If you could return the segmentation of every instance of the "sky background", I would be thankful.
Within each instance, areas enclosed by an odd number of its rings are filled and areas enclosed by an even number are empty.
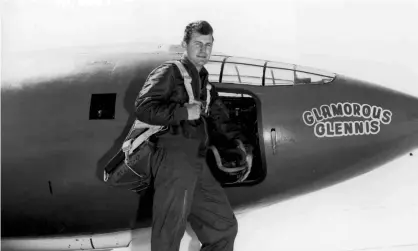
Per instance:
[[[179,44],[182,38],[184,27],[191,21],[202,19],[210,22],[213,26],[215,39],[214,50],[236,56],[287,62],[331,71],[370,81],[418,96],[418,1],[323,0],[307,1],[244,1],[240,0],[182,1],[65,0],[55,1],[9,0],[2,3],[2,54],[6,55],[18,52],[61,47],[111,44],[133,42],[149,42],[165,44]],[[239,216],[240,230],[237,240],[237,250],[336,250],[340,251],[367,250],[416,250],[418,246],[418,198],[417,194],[418,164],[416,150],[413,157],[406,156],[370,173],[315,193]],[[189,235],[181,245],[187,251]]]

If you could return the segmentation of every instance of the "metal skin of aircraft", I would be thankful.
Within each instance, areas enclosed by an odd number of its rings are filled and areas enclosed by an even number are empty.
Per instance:
[[[17,59],[19,66],[13,76],[3,77],[1,94],[2,120],[1,154],[2,222],[2,247],[6,250],[72,250],[109,249],[128,246],[135,231],[135,238],[148,240],[151,218],[152,191],[141,198],[137,193],[108,186],[103,180],[103,167],[119,149],[134,119],[134,101],[149,73],[163,61],[180,58],[181,52],[170,50],[156,50],[152,52],[121,51],[106,49],[98,51],[88,49],[69,53],[53,52],[42,52],[25,60]],[[418,147],[418,98],[364,81],[333,73],[290,64],[213,54],[207,66],[211,81],[220,93],[235,122],[242,124],[257,150],[250,176],[243,182],[237,183],[218,172],[214,171],[223,186],[235,211],[279,202],[333,185],[374,169]]]

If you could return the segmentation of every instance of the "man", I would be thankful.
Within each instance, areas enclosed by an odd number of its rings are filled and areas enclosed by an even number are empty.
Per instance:
[[[207,93],[208,73],[204,66],[208,61],[211,55],[213,43],[213,29],[207,21],[197,21],[190,24],[186,27],[182,44],[185,49],[184,54],[180,61],[185,67],[192,79],[192,89],[197,102],[190,104],[181,73],[173,63],[164,63],[151,72],[136,100],[136,118],[148,124],[169,126],[171,132],[158,136],[157,149],[151,160],[154,179],[153,219],[152,226],[151,250],[178,250],[188,220],[202,244],[202,250],[233,250],[234,241],[237,234],[237,221],[224,190],[210,172],[205,159],[205,154],[208,141],[208,115],[204,110]],[[210,116],[218,116],[229,117],[220,101],[216,100],[218,96],[214,88],[211,87]]]

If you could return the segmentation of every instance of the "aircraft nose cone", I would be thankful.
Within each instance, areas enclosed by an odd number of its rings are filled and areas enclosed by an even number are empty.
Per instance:
[[[413,121],[418,122],[418,97],[416,98],[414,98],[412,106],[409,113],[408,114],[408,119],[412,120]]]
[[[412,106],[407,114],[407,119],[412,122],[415,126],[415,130],[418,134],[418,98],[414,98]]]
[[[407,116],[408,119],[414,122],[418,122],[418,100],[417,100],[415,109],[412,109],[411,112],[408,113]]]
[[[418,97],[380,85],[360,80],[355,80],[347,78],[348,81],[343,93],[343,97],[350,97],[345,100],[352,100],[363,108],[360,113],[370,120],[374,120],[372,126],[376,137],[372,141],[378,146],[392,145],[400,151],[408,151],[412,148],[418,147]],[[370,140],[368,138],[364,140]]]
[[[418,118],[418,97],[415,97],[407,94],[401,93],[397,93],[393,101],[394,101],[394,105],[398,107],[397,112],[403,114],[403,119],[408,122],[417,122]]]
[[[418,97],[417,97],[404,93],[393,91],[388,98],[387,102],[387,106],[392,110],[392,119],[393,125],[391,129],[393,135],[403,136],[407,138],[416,147],[418,147]]]

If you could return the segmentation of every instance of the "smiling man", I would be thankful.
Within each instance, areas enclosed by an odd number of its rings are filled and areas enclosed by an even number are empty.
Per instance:
[[[174,63],[167,62],[152,70],[135,102],[137,118],[146,123],[156,125],[163,125],[170,128],[169,132],[158,136],[157,147],[151,159],[151,163],[154,180],[154,188],[153,215],[151,245],[151,251],[164,250],[178,250],[186,228],[186,224],[188,220],[202,244],[202,250],[233,250],[234,243],[237,232],[237,221],[224,190],[213,176],[206,162],[206,152],[208,145],[208,133],[214,117],[219,120],[220,117],[228,118],[228,113],[220,101],[214,87],[209,88],[208,73],[204,66],[208,61],[211,55],[213,43],[213,29],[207,21],[199,21],[188,24],[185,30],[182,45],[185,49],[184,54],[180,61],[183,65],[192,79],[192,88],[196,102],[190,104],[181,73]],[[208,100],[210,105],[209,111],[204,108]],[[210,101],[206,98],[210,89]]]

